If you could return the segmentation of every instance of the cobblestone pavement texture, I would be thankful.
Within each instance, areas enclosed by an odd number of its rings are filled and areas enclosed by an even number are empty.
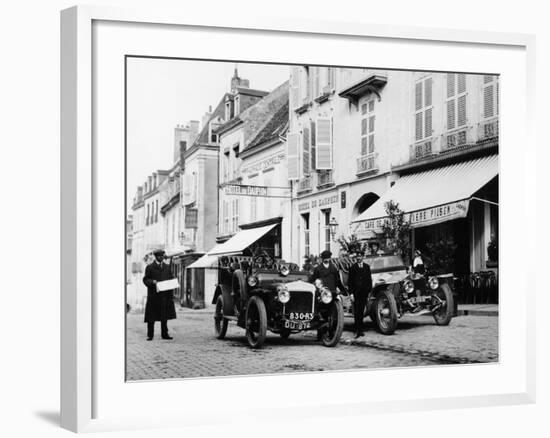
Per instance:
[[[465,363],[494,362],[498,360],[498,318],[486,316],[461,316],[453,319],[448,327],[436,326],[431,316],[405,317],[399,321],[398,329],[394,335],[386,336],[375,332],[371,322],[367,318],[365,336],[357,339],[353,335],[353,320],[346,317],[345,330],[340,344],[334,348],[326,348],[316,341],[316,332],[312,331],[293,335],[287,340],[283,340],[277,335],[269,333],[264,349],[254,350],[247,347],[244,330],[230,322],[226,337],[223,341],[215,338],[213,327],[213,312],[206,310],[180,309],[177,320],[169,321],[169,327],[173,340],[160,340],[160,328],[158,322],[154,341],[145,341],[146,328],[142,314],[129,314],[127,324],[127,380],[139,380],[258,374],[289,373],[304,371],[314,371],[416,366]]]

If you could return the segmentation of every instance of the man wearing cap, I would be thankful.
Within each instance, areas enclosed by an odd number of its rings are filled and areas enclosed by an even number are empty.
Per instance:
[[[354,256],[354,264],[349,268],[348,281],[348,286],[353,299],[354,309],[355,331],[355,337],[357,338],[364,335],[363,330],[363,322],[364,312],[368,296],[372,289],[372,279],[370,267],[364,259],[364,254],[361,252],[357,252]]]
[[[146,267],[143,282],[147,287],[147,298],[144,321],[147,323],[147,340],[152,340],[154,335],[154,329],[155,321],[161,321],[161,335],[162,339],[173,339],[168,333],[167,320],[176,319],[176,314],[173,299],[173,290],[157,292],[157,282],[173,279],[174,277],[169,266],[164,263],[165,252],[159,249],[154,251],[155,260]]]
[[[336,293],[336,287],[343,293],[347,292],[341,281],[338,269],[331,263],[332,252],[325,250],[320,255],[322,263],[315,267],[311,279],[310,277],[310,282],[314,283],[316,279],[320,279],[325,287],[327,287],[331,292]]]

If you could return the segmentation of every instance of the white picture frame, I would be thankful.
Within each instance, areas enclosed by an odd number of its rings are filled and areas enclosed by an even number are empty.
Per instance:
[[[180,416],[175,412],[165,412],[160,405],[154,415],[145,417],[124,410],[125,403],[112,392],[113,402],[120,405],[120,415],[112,408],[102,406],[105,395],[104,381],[124,374],[119,371],[105,379],[106,355],[96,354],[103,348],[115,348],[121,344],[104,345],[104,331],[114,331],[119,340],[124,323],[124,302],[113,300],[108,316],[119,315],[120,322],[97,322],[97,313],[106,300],[97,300],[98,284],[114,274],[102,269],[102,259],[106,246],[101,241],[103,220],[98,208],[104,202],[101,178],[97,168],[102,165],[96,152],[98,131],[95,125],[101,117],[95,88],[103,78],[94,62],[102,55],[98,50],[102,43],[97,23],[125,27],[134,32],[139,27],[158,34],[180,28],[207,34],[233,31],[236,38],[252,34],[259,38],[263,35],[282,39],[312,36],[339,44],[344,40],[351,46],[366,41],[394,45],[432,45],[446,49],[449,44],[455,49],[495,51],[495,57],[507,51],[523,60],[509,76],[526,79],[515,84],[525,96],[522,101],[517,90],[506,89],[506,74],[503,83],[503,151],[502,170],[510,169],[511,161],[506,158],[506,144],[521,136],[527,154],[516,164],[520,182],[512,194],[535,206],[535,147],[531,124],[534,119],[534,37],[530,35],[375,25],[362,23],[321,22],[286,18],[251,18],[235,13],[233,17],[215,15],[194,15],[188,11],[133,10],[78,5],[61,13],[61,288],[61,426],[76,432],[132,428],[182,426],[201,423],[209,417],[210,403],[208,396],[213,390],[212,379],[126,384],[134,398],[141,393],[169,394],[173,387],[184,388],[188,397],[196,396],[194,416]],[[440,393],[421,398],[413,393],[397,392],[385,398],[371,399],[366,394],[344,401],[335,399],[323,404],[315,397],[300,405],[299,414],[292,405],[278,410],[290,416],[361,415],[365,412],[378,412],[531,403],[535,400],[535,309],[525,303],[535,295],[535,274],[525,261],[518,261],[524,273],[520,288],[526,292],[513,304],[505,289],[501,307],[503,342],[519,345],[516,359],[506,353],[497,367],[506,368],[507,363],[518,359],[509,388],[502,381],[502,390],[496,385],[486,392]],[[241,377],[221,379],[228,389],[253,385],[266,390],[283,381],[290,385],[315,385],[321,375],[302,375]],[[218,422],[230,421],[234,413],[260,417],[270,409],[268,405],[245,412],[237,407],[219,414]],[[371,371],[420,379],[426,370],[401,369]],[[509,216],[519,221],[535,218],[535,209],[519,209]],[[504,220],[502,263],[505,267],[514,244],[508,244],[505,232],[507,224]],[[446,368],[445,373],[488,372],[479,366]],[[335,387],[347,379],[349,372],[333,372],[326,379]],[[514,317],[510,306],[517,306],[517,338],[511,339],[507,330]],[[301,62],[303,54],[290,51],[282,62]],[[513,127],[508,128],[508,109],[522,116]],[[437,63],[453,65],[442,58],[426,63],[426,69],[435,69]],[[512,97],[519,99],[518,108],[512,109]],[[117,240],[106,238],[110,245]],[[503,214],[512,211],[503,207]],[[509,287],[515,287],[511,277]]]

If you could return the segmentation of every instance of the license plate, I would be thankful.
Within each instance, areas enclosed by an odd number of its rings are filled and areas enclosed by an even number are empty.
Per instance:
[[[292,330],[303,330],[311,328],[311,324],[310,321],[290,321],[286,320],[284,324],[284,327]]]

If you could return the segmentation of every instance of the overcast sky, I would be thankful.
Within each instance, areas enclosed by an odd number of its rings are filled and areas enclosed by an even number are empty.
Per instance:
[[[178,124],[185,124],[190,120],[200,121],[210,105],[215,108],[224,93],[229,91],[231,78],[235,67],[235,63],[204,61],[170,60],[138,58],[128,58],[127,87],[128,92],[127,107],[127,184],[128,212],[138,185],[144,182],[147,176],[157,169],[169,169],[173,164],[173,128]],[[239,63],[237,66],[240,78],[250,79],[250,88],[271,91],[289,78],[289,66]]]

